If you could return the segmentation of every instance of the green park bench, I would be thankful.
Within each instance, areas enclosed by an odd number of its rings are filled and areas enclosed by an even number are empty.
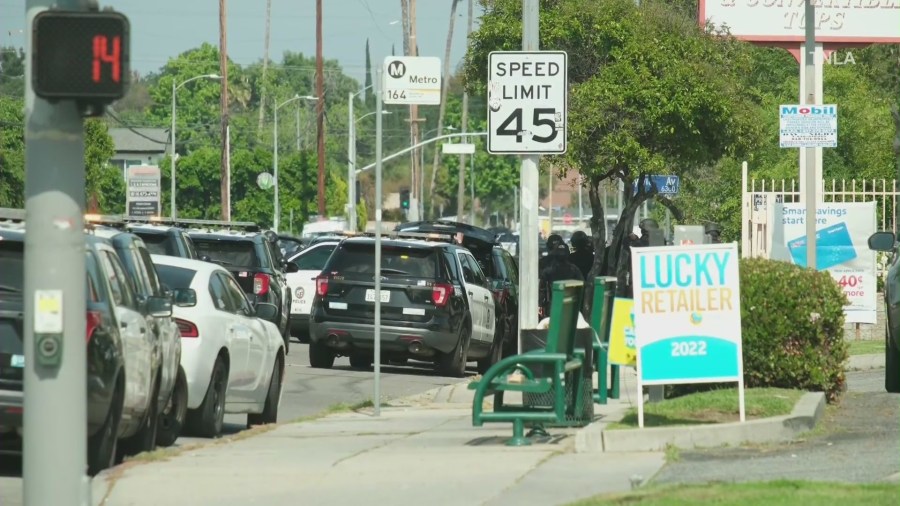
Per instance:
[[[598,389],[593,392],[593,401],[598,404],[606,404],[609,397],[619,399],[619,366],[615,365],[609,366],[608,360],[610,333],[616,288],[616,277],[595,277],[590,326],[594,330],[593,341],[593,346],[595,365],[598,376]]]
[[[545,348],[531,351],[503,359],[487,370],[481,380],[470,383],[468,388],[475,390],[473,405],[473,426],[481,426],[486,422],[513,422],[513,437],[505,443],[510,446],[521,446],[531,444],[524,434],[525,422],[557,424],[564,425],[578,413],[582,412],[582,393],[586,387],[581,369],[584,364],[584,350],[575,349],[575,337],[582,297],[583,281],[560,281],[553,284],[550,314],[550,323]],[[506,405],[502,399],[506,391],[534,394],[552,394],[552,406],[539,406]],[[484,396],[494,394],[493,412],[483,411]],[[517,371],[523,376],[519,381],[510,381],[510,376]],[[566,387],[567,382],[572,383],[569,396]],[[591,420],[581,420],[583,425]],[[536,374],[539,369],[546,372]]]

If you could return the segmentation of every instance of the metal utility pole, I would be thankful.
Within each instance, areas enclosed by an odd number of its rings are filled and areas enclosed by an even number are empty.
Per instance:
[[[356,159],[355,134],[354,103],[354,91],[348,92],[348,176],[348,218],[350,231],[357,231],[357,215],[355,203],[355,179],[356,181],[355,168]]]
[[[460,221],[464,211],[465,187],[465,174],[466,170],[465,163],[465,155],[461,154],[459,159],[458,174],[457,203],[457,220]],[[462,119],[461,132],[466,134],[468,125],[468,93],[464,90],[462,104]],[[468,0],[467,41],[471,34],[473,23],[473,0]],[[474,210],[475,202],[473,196],[471,204],[471,224],[474,225]],[[474,152],[471,156],[474,162]],[[469,142],[467,138],[464,142]]]
[[[264,53],[262,71],[262,79],[263,85],[261,91],[258,119],[258,136],[261,136],[263,127],[266,98],[266,91],[267,87],[266,80],[269,56],[270,38],[271,0],[266,0],[266,7],[265,31],[264,38]]]
[[[539,254],[538,245],[539,223],[538,219],[539,193],[539,155],[528,154],[521,157],[520,183],[520,209],[521,223],[520,229],[519,278],[520,302],[519,307],[519,328],[518,353],[522,352],[522,341],[521,337],[523,329],[536,329],[538,322],[538,266]],[[522,51],[539,51],[539,0],[523,0],[522,20],[523,24]]]
[[[381,252],[382,206],[383,197],[382,192],[382,172],[383,168],[382,151],[383,118],[382,109],[382,67],[379,66],[376,76],[376,138],[375,155],[376,159],[375,190],[375,238],[374,311],[374,416],[380,416],[381,329]]]
[[[219,55],[220,59],[220,74],[222,78],[222,89],[220,102],[221,114],[221,169],[220,198],[222,203],[221,214],[221,219],[227,221],[230,216],[230,152],[228,144],[228,136],[229,114],[227,54],[227,27],[226,0],[219,0],[219,19],[220,41]]]
[[[24,336],[23,489],[25,506],[66,506],[91,504],[90,481],[86,474],[87,454],[87,386],[85,332],[86,324],[86,269],[84,247],[83,217],[85,205],[84,136],[83,122],[73,100],[49,101],[36,97],[32,86],[33,56],[34,52],[32,22],[39,12],[54,7],[67,10],[82,10],[83,2],[76,0],[26,0],[25,115],[25,208],[27,219],[24,256],[24,315]],[[53,341],[57,348],[49,353],[45,341]]]
[[[422,190],[422,183],[424,179],[423,165],[418,162],[420,158],[414,150],[411,155],[411,162],[413,177],[411,184],[410,220],[417,219],[424,219],[423,212],[422,213],[424,197]],[[408,0],[409,52],[409,56],[418,56],[417,27],[416,0]],[[410,107],[410,137],[411,145],[416,145],[419,141],[419,128],[418,105],[413,103]],[[415,205],[415,212],[412,211]]]
[[[325,111],[324,94],[323,58],[322,51],[322,0],[316,0],[316,96],[318,97],[317,110],[317,151],[318,173],[318,213],[320,218],[326,217],[325,193],[325,150],[324,127],[324,109]]]
[[[806,255],[808,268],[817,269],[816,252],[816,206],[816,189],[819,183],[816,177],[816,148],[805,148],[806,152],[805,159],[805,204],[806,210],[805,219],[807,243]],[[806,0],[805,11],[805,44],[804,49],[806,53],[805,64],[805,88],[804,104],[809,105],[816,104],[815,93],[816,89],[815,76],[815,10],[813,0]]]

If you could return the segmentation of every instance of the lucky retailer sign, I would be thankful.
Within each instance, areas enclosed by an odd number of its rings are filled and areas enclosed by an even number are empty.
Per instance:
[[[567,69],[567,53],[562,51],[496,51],[489,53],[488,97],[488,152],[494,154],[564,154],[567,148],[567,102],[568,92]]]
[[[876,294],[877,290],[875,270],[876,253],[868,249],[868,237],[876,231],[876,202],[840,203],[823,203],[819,202],[816,211],[816,270],[827,270],[843,290],[850,303],[844,309],[847,323],[876,323]],[[770,258],[794,263],[806,268],[806,212],[804,204],[774,204],[774,226],[770,227],[772,235],[770,239],[771,249]]]
[[[744,421],[744,401],[739,274],[739,256],[736,243],[634,248],[632,255],[632,270],[635,274],[634,287],[634,327],[637,355],[638,393],[646,385],[685,384],[734,381],[738,383],[740,420]],[[643,428],[643,395],[639,395],[639,425]]]

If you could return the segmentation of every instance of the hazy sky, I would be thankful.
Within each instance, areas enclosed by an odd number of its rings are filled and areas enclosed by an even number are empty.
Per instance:
[[[114,8],[128,16],[131,23],[131,67],[143,74],[159,69],[170,58],[207,41],[218,46],[218,0],[100,0],[100,6]],[[390,55],[393,43],[398,54],[402,54],[402,30],[400,0],[323,0],[323,54],[326,59],[337,59],[347,74],[362,82],[365,68],[365,42],[369,37],[374,68],[385,56]],[[315,56],[315,0],[272,0],[270,58],[277,62],[286,49]],[[266,0],[227,0],[228,30],[227,46],[229,57],[238,64],[252,63],[263,58]],[[446,0],[416,0],[420,56],[443,56],[449,22],[450,2]],[[0,45],[24,46],[23,30],[25,21],[24,0],[0,0]],[[465,0],[459,3],[451,56],[451,69],[457,65],[465,52],[466,4]],[[475,3],[476,24],[481,11]]]

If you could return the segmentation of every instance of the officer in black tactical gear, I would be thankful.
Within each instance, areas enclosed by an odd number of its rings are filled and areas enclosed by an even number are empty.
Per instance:
[[[556,246],[548,255],[546,264],[540,271],[540,284],[539,297],[541,313],[539,317],[543,318],[549,316],[551,290],[553,282],[569,280],[583,281],[584,277],[578,267],[570,261],[570,255],[569,248],[564,242],[560,241]]]
[[[571,239],[571,244],[574,249],[570,256],[570,260],[580,269],[585,279],[587,279],[590,270],[593,265],[595,256],[592,244],[590,239],[584,231],[578,230],[573,233]]]

